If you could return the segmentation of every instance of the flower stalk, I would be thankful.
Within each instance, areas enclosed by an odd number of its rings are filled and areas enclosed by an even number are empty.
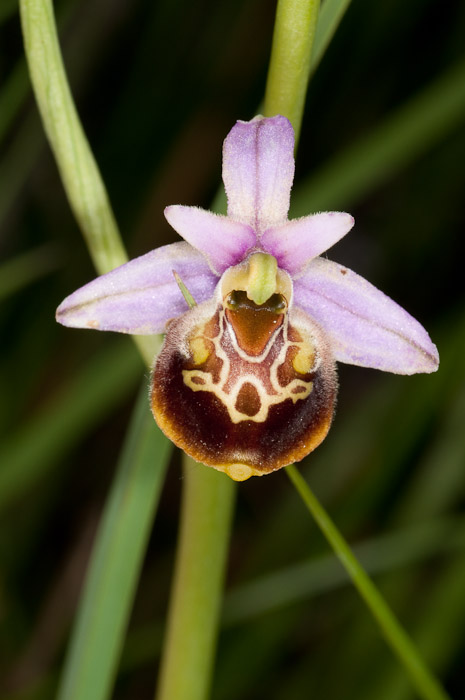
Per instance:
[[[183,471],[184,475],[179,542],[177,553],[171,603],[159,678],[157,700],[203,700],[208,697],[212,674],[225,569],[236,488],[234,482],[224,474],[195,463],[192,459],[184,455]]]
[[[205,700],[208,696],[212,672],[218,623],[218,612],[222,597],[223,575],[229,538],[229,526],[236,489],[234,482],[221,473],[196,465],[185,455],[185,484],[183,494],[182,521],[176,563],[176,571],[157,694],[157,700]],[[311,53],[320,0],[301,1],[279,0],[273,40],[273,53],[270,63],[264,107],[265,115],[281,114],[289,118],[294,128],[297,140],[302,120],[304,102],[310,69]],[[216,513],[222,512],[226,515],[221,528],[215,532],[205,528],[207,502]],[[287,20],[292,17],[296,3],[302,9],[306,22],[302,23],[302,15],[291,31]],[[216,576],[205,558],[209,553],[216,565]],[[297,68],[296,61],[303,59],[303,71]],[[216,585],[212,597],[208,598],[213,581]],[[202,604],[197,611],[192,603],[196,600]],[[281,88],[287,82],[288,86],[285,91]]]
[[[299,136],[311,66],[312,52],[315,36],[320,4],[320,0],[278,0],[275,22],[271,55],[266,88],[264,112],[265,116],[280,114],[287,117],[293,126],[297,145]]]

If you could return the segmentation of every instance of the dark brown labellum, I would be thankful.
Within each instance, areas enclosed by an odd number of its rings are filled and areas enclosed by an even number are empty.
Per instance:
[[[236,291],[226,295],[223,303],[213,300],[204,303],[171,322],[152,376],[152,409],[159,426],[172,441],[199,462],[224,471],[237,481],[271,472],[303,458],[321,443],[330,427],[337,388],[335,365],[326,340],[320,328],[298,309],[288,312],[286,299],[275,293],[265,304],[259,305],[249,300],[245,291]]]

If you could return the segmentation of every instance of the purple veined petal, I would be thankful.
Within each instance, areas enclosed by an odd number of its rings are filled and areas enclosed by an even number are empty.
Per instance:
[[[322,258],[317,258],[310,262],[305,274],[294,283],[294,303],[320,324],[329,337],[336,361],[374,368],[399,374],[430,373],[437,369],[439,361],[438,352],[425,329],[401,307],[366,280],[343,266]]]
[[[228,216],[251,226],[259,235],[268,228],[282,224],[286,221],[289,208],[290,195],[294,174],[294,133],[291,124],[285,117],[278,116],[270,118],[258,117],[249,122],[238,121],[225,139],[223,150],[223,179],[228,200]]]
[[[310,215],[290,221],[281,226],[271,228],[266,231],[261,238],[261,246],[277,259],[279,267],[286,270],[292,275],[296,275],[303,271],[309,261],[324,252],[338,241],[350,231],[354,224],[353,216],[342,212],[327,212]]]
[[[211,297],[218,281],[202,255],[186,243],[181,242],[158,248],[119,267],[95,279],[66,298],[57,309],[57,321],[66,326],[144,335],[164,333],[166,321],[188,311],[188,306],[174,278],[173,270],[177,272],[195,299],[199,303]]]
[[[203,254],[208,261],[214,273],[220,275],[229,267],[234,265],[241,261],[249,249],[256,245],[256,236],[253,230],[247,225],[196,207],[174,205],[165,208],[165,216],[170,225],[189,243]]]

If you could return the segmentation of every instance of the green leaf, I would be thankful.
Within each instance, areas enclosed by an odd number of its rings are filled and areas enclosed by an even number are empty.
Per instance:
[[[311,71],[314,72],[319,64],[333,37],[344,15],[350,4],[351,0],[325,0],[322,5],[317,24],[313,49]]]
[[[428,669],[409,637],[396,619],[385,600],[366,573],[354,555],[351,549],[344,539],[295,466],[285,467],[288,475],[312,516],[343,565],[386,640],[409,676],[411,681],[419,696],[425,700],[447,700],[448,696],[437,680]]]
[[[465,115],[465,62],[461,62],[448,71],[377,126],[365,137],[353,143],[297,187],[291,200],[291,217],[298,217],[313,211],[319,211],[336,207],[343,208],[349,203],[352,207],[368,192],[413,161],[458,125]]]
[[[60,262],[60,253],[58,247],[50,243],[41,246],[28,251],[5,262],[0,265],[0,302],[34,282],[57,268]]]
[[[157,427],[148,408],[145,384],[138,400],[109,497],[107,501],[92,555],[58,697],[62,700],[102,700],[110,695],[120,653],[166,469],[170,457],[172,446]]]
[[[50,472],[58,460],[90,430],[96,423],[130,393],[141,374],[143,366],[137,354],[125,339],[98,353],[62,387],[48,404],[42,407],[40,413],[8,438],[0,449],[0,510],[17,498]]]

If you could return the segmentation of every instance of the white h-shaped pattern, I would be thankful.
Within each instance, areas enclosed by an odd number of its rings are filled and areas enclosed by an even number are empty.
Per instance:
[[[288,341],[288,314],[284,313],[283,324],[275,330],[268,341],[262,353],[258,356],[249,356],[239,345],[234,330],[225,315],[225,311],[222,307],[219,312],[219,332],[215,338],[209,338],[202,333],[197,336],[213,343],[216,355],[222,361],[222,365],[218,382],[213,382],[212,373],[199,370],[182,370],[184,383],[194,391],[205,391],[214,393],[227,410],[231,421],[236,424],[242,421],[248,420],[256,422],[266,422],[270,407],[289,399],[295,404],[298,400],[305,399],[311,392],[313,388],[313,382],[294,379],[284,387],[279,384],[278,377],[278,368],[284,363],[288,348],[293,347],[302,347],[306,342]],[[283,333],[283,344],[279,353],[270,366],[269,380],[275,393],[269,394],[262,379],[253,372],[242,372],[235,380],[229,391],[224,390],[231,375],[231,359],[221,345],[221,341],[224,335],[226,326],[234,350],[242,360],[251,365],[262,363],[266,358],[277,339],[279,333]],[[255,415],[251,416],[240,411],[236,407],[237,400],[240,392],[245,384],[250,384],[256,389],[260,402],[260,409]],[[315,371],[320,363],[318,354],[314,366],[308,371]],[[202,381],[197,384],[194,379]]]

